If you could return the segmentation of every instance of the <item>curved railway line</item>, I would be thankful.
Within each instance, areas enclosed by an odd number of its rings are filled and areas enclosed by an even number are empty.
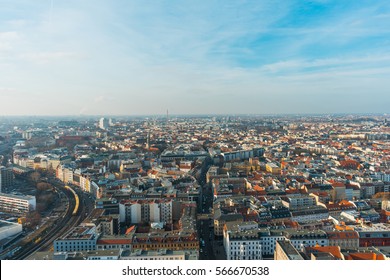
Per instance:
[[[64,215],[60,218],[55,221],[51,227],[46,229],[46,234],[44,233],[38,237],[31,240],[27,240],[23,246],[19,249],[11,259],[17,260],[21,260],[26,258],[33,253],[37,251],[44,251],[49,250],[52,248],[54,240],[62,236],[68,232],[72,227],[76,226],[84,219],[85,213],[85,202],[81,203],[78,195],[73,189],[68,186],[62,187],[56,187],[65,194],[69,201],[68,206]]]
[[[70,187],[69,186],[65,186],[65,189],[69,190],[73,194],[75,201],[75,206],[72,213],[73,217],[75,215],[77,215],[79,208],[80,201],[79,198],[78,194]]]

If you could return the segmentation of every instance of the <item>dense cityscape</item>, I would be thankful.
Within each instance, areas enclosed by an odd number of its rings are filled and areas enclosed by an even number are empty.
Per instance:
[[[387,115],[258,115],[171,116],[168,111],[164,116],[115,117],[0,117],[0,229],[1,259],[53,260],[390,260],[390,123]]]

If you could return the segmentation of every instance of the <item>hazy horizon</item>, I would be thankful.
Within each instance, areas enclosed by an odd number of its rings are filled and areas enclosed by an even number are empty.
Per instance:
[[[272,117],[270,118],[279,117],[382,117],[386,117],[390,116],[390,113],[347,113],[290,113],[250,114],[246,113],[230,114],[169,114],[169,119],[171,120],[175,118],[189,117],[191,118],[200,117],[204,118],[205,117]],[[165,119],[167,118],[166,114],[153,114],[121,115],[99,114],[94,115],[93,114],[89,115],[0,115],[0,118],[36,118],[61,119],[63,120],[67,119],[90,118],[94,118],[98,120],[103,117],[104,118],[152,118]]]
[[[334,0],[292,1],[244,1],[237,3],[218,1],[91,1],[58,1],[0,0],[2,8],[0,14],[0,116],[164,116],[168,108],[170,115],[240,115],[317,114],[387,114],[390,103],[390,1],[338,1]]]

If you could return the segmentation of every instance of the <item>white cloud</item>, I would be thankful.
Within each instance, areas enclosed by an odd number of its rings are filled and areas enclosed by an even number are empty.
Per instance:
[[[7,31],[9,32],[0,32],[0,53],[3,52],[7,52],[13,49],[13,45],[14,45],[16,41],[20,39],[20,35],[16,32],[12,31]]]
[[[12,49],[11,44],[8,42],[0,42],[0,52],[8,51]]]
[[[17,32],[13,31],[8,31],[6,32],[0,32],[0,41],[5,41],[14,40],[19,38],[19,34]]]
[[[265,71],[269,71],[273,73],[283,72],[288,71],[299,71],[306,70],[311,68],[315,68],[320,71],[329,68],[339,68],[352,67],[355,65],[365,66],[367,67],[371,65],[374,67],[380,67],[383,65],[389,65],[390,61],[390,55],[386,54],[381,55],[376,55],[353,57],[332,57],[323,59],[303,60],[292,60],[282,61],[262,66],[261,69]]]

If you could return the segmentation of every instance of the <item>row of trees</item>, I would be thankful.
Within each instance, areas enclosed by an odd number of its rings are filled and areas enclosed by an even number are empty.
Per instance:
[[[36,190],[35,197],[36,195],[36,211],[37,215],[33,212],[34,221],[36,221],[39,214],[39,218],[43,211],[48,210],[55,200],[54,187],[50,183],[46,182],[46,178],[41,176],[50,175],[43,172],[45,171],[40,172],[34,171],[27,176],[27,181],[31,184],[35,186]]]

